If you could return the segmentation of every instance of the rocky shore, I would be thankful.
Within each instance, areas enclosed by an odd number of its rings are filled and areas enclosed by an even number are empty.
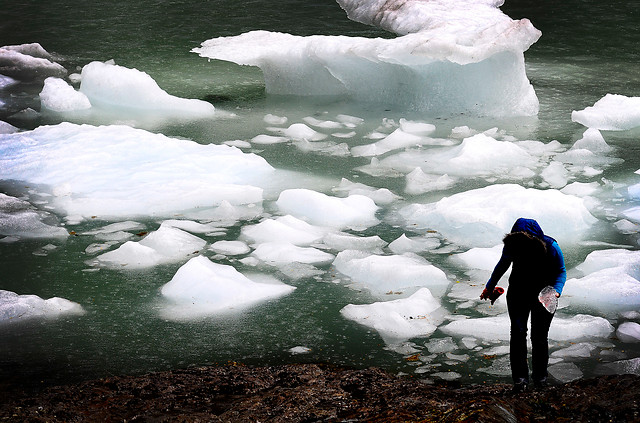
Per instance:
[[[127,421],[170,422],[452,422],[640,422],[640,377],[632,375],[602,376],[515,394],[507,384],[493,384],[464,386],[446,385],[430,385],[417,378],[395,376],[375,368],[358,370],[319,364],[298,364],[266,367],[235,365],[193,368],[135,376],[111,377],[67,386],[51,387],[35,393],[12,393],[0,400],[0,422],[122,422]]]

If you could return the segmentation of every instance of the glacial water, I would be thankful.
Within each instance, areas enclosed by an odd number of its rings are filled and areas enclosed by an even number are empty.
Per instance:
[[[624,1],[529,2],[510,0],[500,9],[514,19],[526,17],[544,34],[525,54],[527,74],[541,103],[538,117],[507,118],[441,117],[396,107],[319,97],[310,98],[266,95],[261,69],[201,58],[189,50],[214,37],[238,35],[253,30],[279,31],[304,36],[317,34],[391,38],[393,34],[351,21],[334,0],[309,1],[285,0],[280,2],[211,0],[82,2],[34,1],[0,2],[0,45],[38,42],[72,73],[92,61],[112,59],[119,65],[144,71],[173,96],[211,101],[219,113],[213,118],[194,122],[136,121],[136,127],[209,145],[244,140],[266,133],[265,115],[285,116],[290,125],[310,116],[327,121],[341,114],[364,119],[353,137],[332,140],[352,147],[372,142],[364,137],[386,122],[423,121],[437,126],[433,137],[448,137],[454,127],[467,126],[481,132],[495,127],[517,140],[558,141],[568,149],[587,129],[571,120],[571,110],[583,110],[609,93],[640,97],[640,25],[640,11]],[[140,270],[93,269],[86,261],[94,257],[85,250],[97,240],[87,236],[71,236],[65,240],[24,239],[0,244],[0,289],[47,298],[62,297],[78,303],[87,311],[84,315],[0,325],[0,379],[11,385],[56,384],[110,375],[133,374],[199,365],[237,363],[265,365],[293,362],[325,362],[356,367],[371,366],[431,379],[449,378],[463,383],[510,380],[503,340],[463,342],[438,330],[428,337],[413,338],[401,348],[390,348],[376,331],[344,318],[339,312],[346,304],[366,304],[381,300],[364,289],[353,289],[348,278],[329,264],[318,265],[318,275],[287,279],[274,267],[271,273],[297,289],[292,294],[248,308],[190,321],[162,319],[163,300],[159,290],[187,260]],[[619,246],[634,251],[640,249],[638,232],[620,233],[612,223],[622,219],[621,211],[638,205],[638,199],[625,197],[626,187],[638,183],[640,164],[639,129],[619,132],[602,131],[606,142],[617,149],[609,155],[623,160],[590,180],[602,183],[604,205],[592,213],[600,220],[586,235],[586,241],[563,248],[570,278],[591,251]],[[245,149],[262,157],[272,166],[309,177],[289,182],[329,193],[344,178],[404,196],[405,177],[372,176],[357,169],[369,163],[371,158],[304,150],[291,142]],[[560,351],[577,342],[586,344],[587,356],[556,355],[556,362],[576,364],[582,378],[605,372],[601,364],[640,357],[640,344],[620,342],[613,331],[609,336],[568,342],[551,341],[551,352]],[[62,121],[58,115],[44,114],[29,120],[12,115],[24,106],[39,110],[40,83],[17,88],[6,88],[0,118],[24,130]],[[426,234],[420,229],[410,231],[393,217],[405,203],[401,199],[381,208],[382,222],[356,235],[378,236],[388,243],[405,234],[415,238]],[[427,251],[422,255],[446,273],[453,286],[458,281],[474,285],[478,296],[486,279],[476,280],[449,259],[449,253],[464,252],[457,246],[450,251]],[[487,178],[464,177],[452,188],[409,198],[408,202],[428,203],[459,192],[487,186]],[[198,235],[209,243],[239,238],[242,227],[278,213],[272,203],[277,197],[266,200],[264,213],[248,222],[242,220],[216,234]],[[607,319],[614,328],[639,316],[574,308],[565,312],[567,318],[583,313]],[[442,296],[443,307],[451,314],[480,318],[482,314],[449,296]],[[98,125],[131,122],[105,114],[69,118],[72,122]],[[16,181],[0,181],[0,192],[20,196],[35,188]],[[112,223],[89,219],[67,228],[78,234]],[[148,231],[156,231],[161,221],[150,216],[133,218]],[[249,274],[253,267],[232,257],[217,258]],[[297,345],[311,349],[302,355],[290,352]],[[559,368],[561,378],[572,378],[571,370]]]

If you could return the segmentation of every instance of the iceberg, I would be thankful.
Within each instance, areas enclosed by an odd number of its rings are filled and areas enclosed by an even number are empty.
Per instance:
[[[607,94],[591,106],[579,111],[573,111],[571,117],[573,121],[581,124],[589,128],[594,128],[600,130],[622,131],[631,129],[640,126],[640,97],[629,97],[621,95],[611,94]]]
[[[171,280],[161,288],[161,293],[170,303],[160,312],[164,317],[173,320],[181,320],[201,317],[235,309],[241,309],[265,301],[277,298],[290,293],[296,288],[271,279],[256,276],[253,280],[239,272],[232,266],[215,263],[203,256],[198,256],[191,259],[178,270]]]
[[[260,203],[263,199],[263,189],[258,187],[275,170],[262,158],[253,154],[247,154],[236,148],[223,145],[202,145],[192,141],[172,138],[138,129],[116,125],[100,127],[63,123],[53,126],[43,126],[31,131],[0,135],[0,177],[5,180],[15,180],[49,187],[53,196],[45,197],[49,205],[69,216],[91,217],[166,216],[182,211],[210,208],[226,203],[233,206]]]
[[[41,106],[49,110],[57,112],[65,112],[83,110],[91,108],[91,103],[85,94],[77,91],[70,85],[66,83],[63,79],[52,77],[45,78],[43,89],[40,93]]]
[[[66,299],[58,297],[50,298],[46,300],[36,295],[20,295],[10,291],[0,290],[0,324],[5,323],[10,323],[35,318],[53,318],[65,315],[83,315],[85,312],[81,305]]]
[[[502,2],[440,0],[390,2],[348,0],[339,2],[351,19],[389,29],[399,34],[395,39],[336,36],[296,36],[289,34],[264,31],[253,31],[235,36],[213,38],[191,51],[203,57],[260,67],[263,72],[267,93],[283,95],[324,95],[345,96],[360,101],[388,104],[444,115],[463,113],[486,116],[536,115],[538,111],[538,99],[525,73],[524,52],[542,35],[527,19],[512,20],[497,8]]]
[[[575,268],[586,275],[580,278],[572,278],[567,281],[563,290],[563,299],[569,302],[571,307],[585,307],[606,312],[635,310],[640,302],[640,251],[630,251],[622,249],[597,250],[589,254],[583,263]]]
[[[67,73],[66,69],[61,65],[53,61],[51,56],[39,43],[26,44],[0,47],[0,74],[22,81],[41,80],[51,76],[56,77],[64,77]]]
[[[416,337],[426,337],[432,334],[442,322],[446,314],[441,307],[440,303],[427,288],[422,288],[407,298],[362,305],[349,304],[339,311],[342,316],[364,326],[372,328],[377,331],[387,344],[394,344]]]
[[[415,229],[414,224],[421,228],[435,229],[450,241],[462,246],[475,247],[492,247],[501,243],[503,237],[510,229],[517,218],[524,216],[529,216],[537,220],[545,232],[562,242],[574,241],[578,235],[591,227],[598,220],[586,209],[583,199],[565,194],[557,190],[542,190],[527,188],[514,184],[495,184],[488,187],[471,190],[446,197],[436,203],[424,204],[412,204],[401,209],[400,214],[406,221],[408,226]]]
[[[161,114],[175,117],[194,118],[212,117],[215,112],[215,107],[209,103],[201,100],[180,98],[169,94],[160,88],[156,82],[145,72],[117,65],[95,61],[84,66],[81,75],[80,92],[88,98],[92,106],[119,110],[124,108],[132,111]]]

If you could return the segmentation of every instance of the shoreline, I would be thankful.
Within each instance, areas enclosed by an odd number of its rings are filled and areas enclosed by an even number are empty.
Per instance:
[[[442,384],[426,384],[423,380],[406,376],[396,376],[377,368],[353,369],[324,364],[290,364],[264,367],[237,365],[200,367],[160,372],[136,376],[116,376],[67,385],[46,388],[36,393],[14,393],[13,398],[4,397],[0,404],[0,421],[17,422],[31,421],[64,422],[146,421],[215,422],[293,422],[338,421],[397,422],[415,421],[432,422],[517,422],[538,421],[627,422],[640,421],[640,376],[632,375],[602,376],[515,394],[509,384],[489,384],[461,386]]]

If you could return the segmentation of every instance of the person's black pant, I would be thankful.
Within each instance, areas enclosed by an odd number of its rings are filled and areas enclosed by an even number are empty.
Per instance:
[[[527,355],[527,324],[530,314],[531,318],[532,366],[532,377],[534,382],[539,382],[547,377],[548,355],[548,333],[553,315],[547,311],[537,299],[537,294],[528,294],[513,292],[507,292],[507,299],[508,311],[511,323],[510,336],[510,361],[513,379],[514,383],[524,381],[529,382],[529,373]]]

